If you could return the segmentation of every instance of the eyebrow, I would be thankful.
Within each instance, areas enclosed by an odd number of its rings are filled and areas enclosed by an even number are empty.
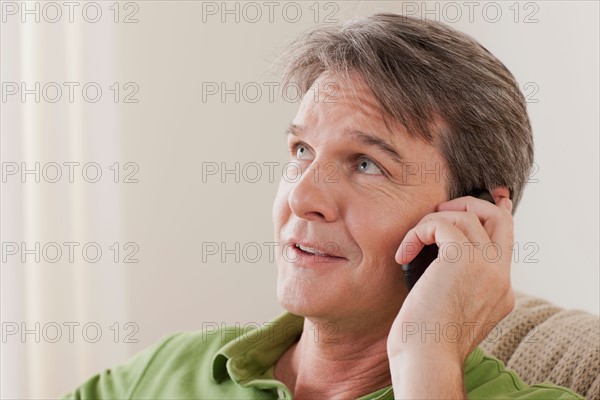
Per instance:
[[[399,163],[405,163],[406,159],[397,151],[395,147],[383,139],[377,136],[357,130],[351,130],[347,133],[359,142],[369,146],[374,146],[391,157],[395,161]],[[304,128],[300,125],[290,123],[285,133],[288,135],[292,135],[300,137],[304,134]]]

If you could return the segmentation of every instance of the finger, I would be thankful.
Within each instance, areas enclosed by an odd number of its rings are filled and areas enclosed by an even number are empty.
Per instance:
[[[502,245],[503,248],[512,244],[514,232],[514,224],[511,212],[512,202],[508,199],[501,199],[498,206],[487,201],[470,196],[465,196],[442,203],[436,209],[440,211],[468,211],[474,213],[478,217],[489,236],[491,240]]]
[[[474,243],[477,243],[476,246],[490,242],[490,237],[482,225],[477,215],[471,212],[459,211],[440,211],[426,215],[419,223],[434,220],[444,219],[450,222],[464,233],[468,240]]]
[[[461,230],[456,227],[449,220],[443,219],[436,219],[417,224],[415,227],[408,231],[399,248],[394,258],[398,264],[405,264],[411,262],[425,245],[436,244],[440,247],[448,243],[463,243],[468,241],[468,239]]]
[[[485,254],[483,258],[491,264],[507,266],[502,269],[506,276],[510,278],[511,272],[511,264],[514,240],[514,221],[512,215],[512,203],[509,199],[503,198],[498,201],[498,206],[487,201],[470,196],[457,198],[439,205],[438,210],[470,211],[476,214],[479,218],[491,240],[490,245],[484,245]]]

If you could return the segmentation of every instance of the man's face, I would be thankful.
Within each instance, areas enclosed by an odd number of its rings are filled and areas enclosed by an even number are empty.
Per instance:
[[[437,148],[410,138],[400,124],[389,125],[393,132],[388,131],[376,101],[365,84],[353,73],[354,90],[325,72],[304,97],[291,126],[288,143],[292,163],[286,175],[281,179],[273,209],[275,239],[279,243],[276,253],[278,272],[278,299],[282,306],[292,313],[311,317],[377,319],[394,317],[407,293],[401,267],[394,260],[394,255],[406,233],[425,215],[446,200],[446,182],[440,174],[421,174],[422,169],[443,171],[445,163]],[[295,247],[297,242],[338,257],[314,255]],[[393,152],[404,158],[404,164],[397,160]],[[387,143],[387,150],[375,143]]]

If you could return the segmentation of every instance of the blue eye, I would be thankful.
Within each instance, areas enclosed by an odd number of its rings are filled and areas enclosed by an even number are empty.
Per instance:
[[[376,175],[383,174],[381,170],[376,163],[371,160],[370,159],[365,157],[361,157],[359,160],[358,165],[359,170],[363,173],[368,174]]]
[[[310,151],[306,145],[300,143],[294,146],[295,152],[295,157],[300,160],[310,160],[310,158],[306,158],[306,157],[310,157]]]

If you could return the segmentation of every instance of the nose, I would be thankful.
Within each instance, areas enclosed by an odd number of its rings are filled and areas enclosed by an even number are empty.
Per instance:
[[[288,195],[288,203],[292,212],[300,218],[316,221],[333,222],[338,218],[338,205],[336,201],[336,185],[340,184],[339,180],[330,176],[331,168],[322,168],[317,161],[302,173],[302,175],[293,179],[291,185],[293,186]],[[325,171],[329,169],[329,174]]]

